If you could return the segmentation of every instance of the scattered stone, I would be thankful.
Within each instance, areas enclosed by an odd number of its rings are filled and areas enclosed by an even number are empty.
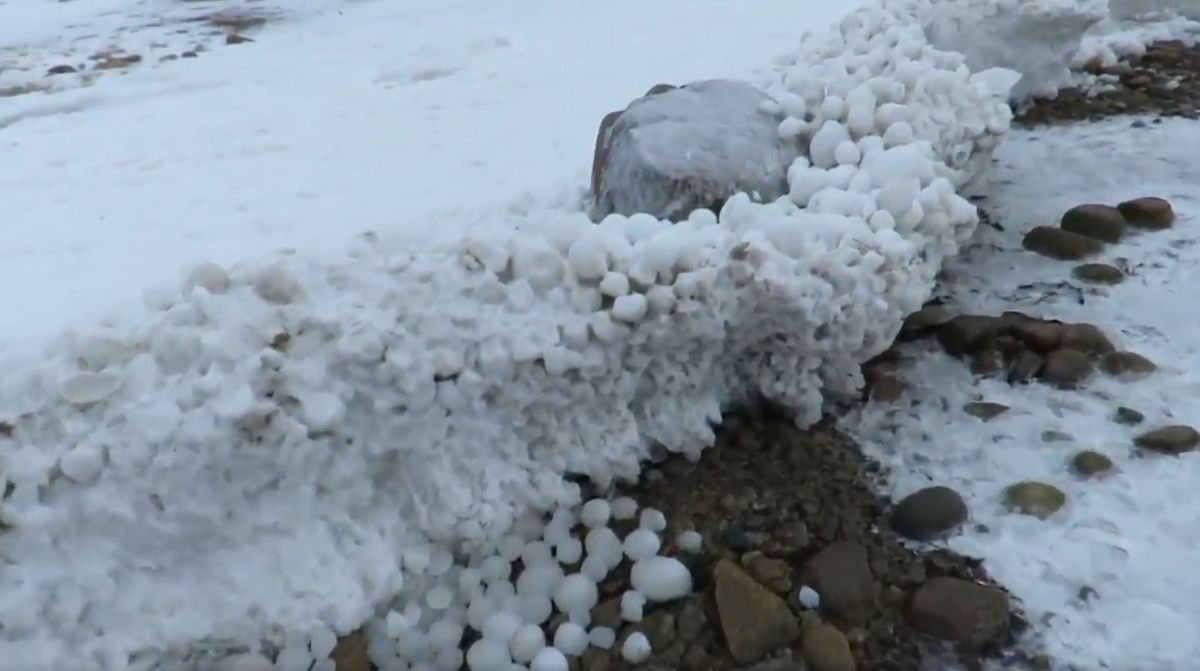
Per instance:
[[[1114,417],[1114,421],[1119,424],[1131,426],[1139,424],[1143,422],[1145,418],[1144,414],[1132,408],[1125,406],[1119,406],[1115,412]]]
[[[1024,237],[1022,242],[1024,249],[1057,260],[1080,260],[1099,254],[1103,251],[1103,243],[1096,239],[1050,226],[1038,226],[1030,230]]]
[[[1094,371],[1093,364],[1086,354],[1078,350],[1063,348],[1048,354],[1040,374],[1042,380],[1049,384],[1062,389],[1073,389],[1078,387],[1092,375]]]
[[[791,644],[799,634],[799,623],[783,599],[762,586],[730,560],[720,560],[714,569],[715,599],[721,625],[730,653],[739,664],[751,664],[759,661],[775,650]]]
[[[1095,325],[1084,323],[1068,324],[1063,326],[1061,347],[1080,351],[1092,355],[1101,355],[1114,351],[1115,347],[1103,332]]]
[[[1081,281],[1097,284],[1114,285],[1121,283],[1125,278],[1125,273],[1115,266],[1103,263],[1086,263],[1073,268],[1072,277]]]
[[[878,373],[871,376],[869,397],[873,401],[881,403],[890,403],[900,399],[907,387],[906,383],[896,375],[885,373]]]
[[[901,328],[900,337],[906,339],[911,339],[923,336],[954,318],[954,314],[947,308],[941,305],[932,305],[924,307],[906,318]]]
[[[1103,355],[1099,361],[1099,368],[1107,374],[1128,379],[1135,379],[1145,377],[1157,370],[1157,366],[1147,358],[1137,353],[1125,351],[1114,351]]]
[[[1041,373],[1045,365],[1045,359],[1030,350],[1021,350],[1008,367],[1007,381],[1011,384],[1021,384],[1029,381]]]
[[[790,650],[786,650],[778,657],[772,658],[750,666],[738,669],[735,671],[810,671],[805,665],[803,661],[792,657]],[[708,668],[703,671],[709,671]]]
[[[768,557],[760,552],[755,551],[747,553],[741,557],[740,563],[754,579],[778,594],[787,594],[792,588],[792,583],[789,566],[785,561]]]
[[[143,58],[140,54],[107,54],[97,62],[93,69],[98,70],[108,70],[124,68],[142,62]]]
[[[1017,338],[1027,347],[1039,354],[1045,354],[1061,347],[1066,329],[1066,325],[1058,321],[1035,318],[1016,311],[1006,311],[1001,317],[1008,331]]]
[[[579,667],[580,671],[610,671],[613,665],[610,652],[596,647],[589,646],[579,658]],[[699,669],[704,667],[693,667],[691,671],[699,671]]]
[[[194,50],[188,50],[180,53],[180,58],[198,58],[198,53]]]
[[[647,614],[637,626],[638,630],[644,634],[650,642],[652,650],[658,653],[666,651],[676,639],[676,619],[674,614],[667,610],[656,610]]]
[[[801,584],[810,586],[820,594],[822,610],[827,611],[853,624],[863,624],[870,620],[878,605],[878,586],[871,572],[866,548],[852,541],[838,541],[820,551],[805,564],[801,571]]]
[[[330,654],[330,658],[334,662],[336,671],[369,671],[373,668],[369,660],[367,643],[362,631],[358,630],[340,638]]]
[[[813,671],[856,671],[856,663],[846,636],[834,626],[824,623],[815,623],[805,627],[802,633],[801,648],[804,659]]]
[[[1125,232],[1127,224],[1125,218],[1117,208],[1111,206],[1099,204],[1083,204],[1070,209],[1061,217],[1060,226],[1062,230],[1086,236],[1103,242],[1114,243],[1119,242]]]
[[[1008,411],[1011,407],[999,403],[983,401],[967,402],[963,407],[964,412],[985,421],[990,420]]]
[[[1071,464],[1076,473],[1084,477],[1091,477],[1104,475],[1112,471],[1115,466],[1110,458],[1100,453],[1089,450],[1085,450],[1076,454],[1072,459]]]
[[[787,193],[787,171],[798,151],[779,135],[778,127],[783,118],[782,111],[769,111],[770,96],[753,85],[739,80],[719,79],[695,82],[635,100],[612,121],[600,139],[602,147],[593,163],[599,168],[593,176],[595,215],[649,213],[661,219],[680,219],[699,207],[718,211],[728,197],[740,192],[755,194],[767,203]],[[694,159],[702,151],[704,161]]]
[[[1043,442],[1051,443],[1064,442],[1070,442],[1074,440],[1074,437],[1070,434],[1065,432],[1054,430],[1046,430],[1040,435]]]
[[[1134,442],[1139,448],[1165,454],[1177,455],[1194,450],[1200,445],[1200,432],[1190,426],[1184,425],[1169,425],[1148,431],[1136,437]]]
[[[1005,369],[1004,357],[1000,351],[994,348],[989,347],[975,351],[971,356],[970,369],[972,373],[976,375],[987,376],[994,375]]]
[[[1066,494],[1051,484],[1033,481],[1024,481],[1010,486],[1004,490],[1004,500],[1007,507],[1015,512],[1036,517],[1040,519],[1046,519],[1062,508],[1066,502]]]
[[[952,577],[938,577],[928,581],[914,593],[910,607],[910,615],[913,626],[933,636],[975,649],[999,645],[1007,640],[1009,629],[1009,597],[1003,590]]]
[[[232,33],[227,35],[225,41],[226,45],[237,45],[252,42],[255,40],[240,34]]]
[[[47,71],[47,76],[51,76],[58,75],[76,73],[78,70],[73,66],[65,64],[61,64],[50,67]]]
[[[890,525],[893,530],[905,537],[916,540],[925,541],[942,537],[960,526],[968,518],[968,509],[960,494],[948,487],[942,486],[933,486],[922,489],[903,498],[895,507],[890,518]]]
[[[1152,230],[1161,230],[1171,227],[1175,220],[1175,216],[1171,204],[1166,199],[1155,197],[1143,197],[1120,203],[1117,208],[1131,226]]]
[[[685,643],[692,643],[700,637],[708,623],[708,619],[703,606],[697,598],[692,598],[685,602],[681,609],[677,618],[677,636]]]
[[[956,356],[963,356],[974,352],[980,344],[991,338],[999,331],[1001,324],[996,317],[976,315],[959,315],[942,324],[937,330],[937,338],[939,343],[947,353]]]
[[[159,62],[168,62],[178,60],[179,56],[175,54],[167,54],[159,57]]]

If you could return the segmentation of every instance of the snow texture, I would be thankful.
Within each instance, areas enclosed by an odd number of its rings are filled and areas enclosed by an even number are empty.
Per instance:
[[[729,197],[742,191],[760,200],[773,201],[787,192],[786,170],[798,153],[794,143],[784,142],[777,130],[785,115],[777,103],[750,83],[733,80],[704,80],[636,100],[620,115],[608,133],[608,149],[596,205],[599,215],[649,213],[663,219],[676,220],[701,207],[719,207]]]
[[[1133,130],[1127,117],[1084,126],[1015,132],[997,153],[997,165],[980,188],[1005,231],[984,230],[977,245],[949,265],[952,306],[965,312],[990,315],[1013,309],[1042,317],[1097,324],[1119,348],[1137,352],[1157,363],[1159,370],[1147,378],[1129,382],[1097,375],[1082,392],[1062,392],[1040,384],[1012,387],[1000,380],[974,378],[964,364],[938,352],[914,352],[915,366],[903,373],[910,390],[894,405],[870,405],[844,422],[889,470],[892,493],[899,498],[930,484],[948,485],[966,497],[973,519],[947,543],[954,550],[986,559],[989,573],[1016,594],[1042,639],[1035,642],[1063,669],[1128,669],[1132,671],[1187,671],[1197,667],[1200,580],[1195,487],[1200,474],[1200,452],[1173,457],[1137,453],[1133,436],[1166,423],[1200,423],[1200,324],[1191,316],[1200,311],[1200,248],[1196,244],[1200,212],[1195,189],[1200,173],[1190,155],[1200,143],[1200,128],[1189,120],[1168,120]],[[1131,276],[1115,287],[1061,286],[1069,267],[1022,251],[1020,241],[1026,228],[1084,202],[1113,202],[1154,194],[1170,199],[1179,219],[1170,231],[1130,235],[1096,260],[1125,265]],[[1049,482],[1068,494],[1067,507],[1046,521],[1005,513],[1000,501],[1003,488],[1023,479]],[[1084,448],[1110,456],[1120,471],[1100,481],[1082,480],[1070,472],[1070,457]],[[961,409],[976,399],[1002,403],[1012,408],[984,425]],[[1121,426],[1112,420],[1119,404],[1141,410],[1147,417],[1141,426]],[[1045,442],[1044,431],[1067,433],[1072,441]],[[1079,594],[1085,586],[1096,592],[1090,599]],[[996,283],[996,277],[1021,279]]]
[[[1012,74],[998,69],[972,75],[962,54],[935,49],[926,33],[934,5],[913,0],[855,10],[829,36],[802,41],[769,90],[786,114],[777,132],[808,147],[789,168],[787,196],[766,204],[735,195],[719,215],[698,211],[675,225],[648,215],[612,216],[594,224],[583,212],[538,199],[470,227],[399,244],[369,235],[336,252],[282,254],[270,260],[202,265],[181,281],[148,293],[145,309],[48,340],[34,359],[13,346],[0,355],[0,477],[6,486],[0,602],[1,668],[116,669],[149,668],[160,655],[273,641],[302,664],[311,642],[288,643],[287,632],[355,629],[398,595],[420,591],[438,549],[493,547],[522,512],[578,503],[579,491],[563,476],[581,472],[600,482],[634,475],[653,444],[692,454],[708,446],[724,406],[760,394],[798,409],[802,422],[814,421],[826,401],[857,392],[859,363],[887,347],[904,317],[929,297],[935,274],[976,229],[976,211],[955,191],[977,176],[1008,128]],[[49,120],[71,102],[115,106],[114,87],[56,99],[12,122],[29,144],[65,128]],[[199,89],[130,74],[137,94],[155,105],[172,91],[194,103]],[[296,215],[340,221],[338,208],[309,213],[300,205]],[[45,211],[62,214],[77,205],[65,194]],[[422,73],[405,71],[387,81],[411,86]],[[271,90],[311,102],[312,89]],[[620,562],[620,540],[596,537]],[[508,659],[508,649],[481,650],[477,656]],[[267,157],[279,148],[266,140],[255,150]],[[410,161],[442,177],[439,165]]]

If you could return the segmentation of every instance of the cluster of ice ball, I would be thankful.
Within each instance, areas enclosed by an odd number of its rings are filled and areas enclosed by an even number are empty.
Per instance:
[[[486,553],[528,512],[552,514],[579,504],[579,489],[563,476],[584,473],[599,485],[635,477],[653,445],[695,457],[710,443],[723,406],[759,394],[798,408],[802,422],[818,418],[824,400],[859,388],[858,364],[887,346],[904,317],[926,298],[942,260],[973,231],[976,211],[955,192],[979,167],[1008,125],[1009,72],[971,75],[958,55],[931,48],[909,2],[854,12],[830,42],[816,44],[783,80],[784,134],[807,142],[808,154],[790,169],[790,196],[765,205],[735,196],[719,216],[701,210],[675,225],[646,216],[610,217],[596,225],[581,213],[540,212],[471,229],[455,248],[395,251],[370,243],[336,264],[297,257],[254,269],[201,266],[177,289],[154,294],[146,323],[54,343],[37,363],[12,360],[0,364],[0,476],[8,569],[0,575],[0,641],[26,668],[69,668],[67,657],[117,669],[136,651],[186,647],[199,640],[282,641],[281,631],[351,631],[396,594],[422,592],[426,609],[456,598],[437,576],[455,575],[449,552]],[[301,659],[299,644],[283,646],[284,659]],[[629,542],[642,554],[653,543],[644,535]],[[196,593],[177,585],[222,585]]]
[[[440,546],[416,547],[405,554],[404,563],[418,577],[401,591],[381,616],[371,620],[365,628],[368,658],[380,671],[457,671],[465,666],[470,671],[566,671],[570,658],[582,655],[590,647],[617,651],[628,664],[644,662],[653,652],[648,638],[636,628],[647,606],[687,597],[692,593],[692,578],[686,565],[675,557],[659,554],[667,524],[662,512],[648,507],[638,514],[638,504],[627,496],[610,500],[596,498],[574,508],[560,508],[548,519],[526,515],[495,544],[461,562]],[[313,631],[292,636],[272,656],[256,651],[235,653],[217,660],[212,671],[334,671],[335,633],[320,625]],[[622,637],[610,622],[593,622],[592,612],[600,602],[600,584],[624,563],[629,564],[630,587],[619,596],[619,620],[630,628]],[[674,544],[679,551],[693,553],[699,550],[697,531],[680,532]],[[610,520],[638,525],[621,539],[609,525]]]

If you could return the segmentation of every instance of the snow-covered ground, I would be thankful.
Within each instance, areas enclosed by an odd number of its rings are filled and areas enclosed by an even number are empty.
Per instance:
[[[528,202],[570,202],[587,183],[598,120],[659,83],[679,84],[703,78],[765,76],[774,60],[795,48],[801,31],[823,30],[852,4],[774,0],[755,3],[755,9],[716,0],[669,2],[523,0],[500,3],[405,0],[398,2],[290,2],[245,45],[217,46],[197,57],[104,73],[93,85],[56,94],[0,98],[0,198],[5,234],[0,260],[0,343],[42,337],[140,302],[142,291],[199,261],[230,263],[283,248],[337,253],[363,231],[426,237],[461,229],[463,220],[487,218],[489,209]],[[177,53],[196,43],[194,24],[181,22],[119,34],[117,27],[217,9],[261,7],[239,3],[189,3],[164,0],[48,3],[17,0],[0,5],[0,87],[45,79],[45,70],[62,62],[64,46],[83,41],[76,60],[113,41],[135,54],[152,42],[175,44],[163,53]]]
[[[1100,123],[1012,133],[998,153],[997,162],[981,189],[1004,232],[981,228],[978,247],[951,265],[950,305],[968,314],[998,314],[1006,310],[1100,326],[1120,349],[1135,351],[1158,363],[1157,373],[1130,383],[1100,375],[1082,391],[1065,391],[1041,384],[1015,386],[990,378],[975,380],[965,364],[937,351],[918,355],[904,377],[912,388],[894,405],[871,405],[844,423],[858,433],[866,449],[891,468],[892,488],[899,497],[931,484],[949,485],[968,498],[973,523],[948,543],[954,550],[986,558],[989,571],[1021,599],[1052,658],[1080,669],[1183,670],[1195,667],[1200,621],[1200,577],[1193,568],[1200,559],[1195,490],[1200,480],[1200,452],[1174,457],[1141,453],[1133,444],[1134,435],[1165,424],[1200,424],[1200,285],[1200,189],[1200,167],[1188,157],[1200,142],[1200,123],[1174,119],[1136,129],[1126,117]],[[1100,261],[1124,259],[1132,276],[1117,286],[1098,289],[1070,279],[1071,265],[1022,251],[1020,238],[1030,226],[1053,222],[1068,208],[1086,202],[1112,203],[1146,194],[1169,198],[1179,218],[1172,230],[1140,233],[1109,247]],[[1004,487],[1026,479],[1054,484],[1068,494],[1068,506],[1046,521],[1006,512],[1001,502]],[[1071,473],[1070,458],[1084,448],[1110,456],[1120,471],[1104,480],[1085,480]],[[962,411],[965,403],[980,400],[1001,403],[1012,409],[986,423]],[[1112,419],[1121,404],[1145,413],[1143,425],[1125,427]],[[1046,442],[1044,431],[1068,433],[1074,440]],[[1094,599],[1079,598],[1084,586],[1096,591]]]
[[[931,286],[932,271],[973,224],[936,170],[964,177],[1005,122],[1000,103],[956,70],[956,58],[923,48],[911,24],[892,33],[858,22],[827,53],[808,44],[790,78],[781,72],[806,29],[822,34],[852,3],[769,0],[753,3],[701,1],[341,2],[315,0],[282,8],[243,45],[213,45],[197,57],[159,62],[157,56],[93,79],[55,74],[53,91],[0,98],[0,344],[0,445],[19,523],[9,536],[19,567],[0,576],[0,613],[13,654],[0,656],[0,670],[47,659],[68,670],[77,649],[117,659],[130,649],[209,638],[281,637],[269,624],[356,626],[401,589],[400,556],[410,579],[431,563],[425,535],[473,538],[523,505],[548,506],[574,494],[557,479],[566,470],[619,474],[644,453],[649,437],[694,447],[741,374],[816,409],[823,392],[854,387],[852,372]],[[923,137],[937,150],[880,157],[892,116],[868,117],[862,151],[835,127],[823,135],[824,152],[848,165],[796,169],[791,199],[822,214],[801,220],[793,203],[733,208],[720,228],[704,216],[670,231],[646,220],[609,223],[624,246],[591,254],[578,212],[598,120],[656,84],[735,75],[803,92],[815,83],[851,89],[840,51],[884,33],[857,57],[865,76],[911,45],[911,67],[878,87],[881,103],[896,82],[913,118],[887,144]],[[1051,651],[1073,661],[1140,662],[1153,653],[1167,666],[1188,655],[1179,640],[1152,637],[1194,620],[1187,582],[1186,508],[1165,508],[1186,497],[1187,471],[1132,461],[1117,482],[1070,490],[1084,526],[1057,535],[1080,559],[1048,578],[1042,563],[1070,556],[1000,541],[1057,528],[990,516],[993,533],[954,541],[985,556],[1035,613],[1056,612]],[[0,1],[0,88],[40,84],[47,69],[114,46],[150,56],[193,49],[204,29],[184,20],[223,3]],[[1153,302],[1191,253],[1182,245],[1180,258],[1112,292],[1115,324],[1160,328],[1121,334],[1166,368],[1158,381],[1136,387],[1147,410],[1187,412],[1187,311],[1166,314],[1190,298],[1176,283],[1179,301]],[[597,259],[633,276],[675,248],[698,271],[663,299],[699,306],[685,325],[637,329],[573,314],[594,297],[550,270],[583,273]],[[1077,197],[1137,189],[1125,179],[1135,158],[1112,162],[1127,173],[1100,173],[1091,146],[1113,136],[1076,130],[1056,151],[1008,144],[1005,201],[1052,218],[1068,197],[1065,166],[1053,188],[1042,166],[1092,164]],[[456,241],[477,221],[494,222],[465,247],[484,268],[519,246],[504,228],[513,221],[541,246],[516,259],[529,281],[511,290],[462,267]],[[142,292],[197,262],[264,262],[280,248],[297,250],[283,270],[203,271],[183,289]],[[1127,597],[1067,613],[1074,579],[1100,580],[1111,572]],[[823,87],[807,103],[814,131],[866,100],[862,91],[830,103]],[[1006,451],[1006,468],[1033,478],[1017,455],[1032,453],[1029,469],[1062,466],[1031,441]],[[1054,421],[1095,431],[1098,402],[1083,394]],[[962,482],[994,474],[998,463],[977,460],[937,466]],[[1116,148],[1184,159],[1186,143],[1147,139]],[[1000,254],[985,263],[991,288],[1015,271]],[[1167,235],[1131,241],[1129,254],[1159,255]],[[565,383],[547,369],[585,368],[596,382]],[[28,365],[11,353],[47,343],[45,358]],[[721,332],[729,326],[779,331],[779,350],[767,335]],[[923,471],[897,469],[896,488],[912,487]],[[975,516],[989,516],[985,489],[978,487]],[[932,358],[929,375],[961,375]],[[889,187],[878,208],[868,187]],[[598,332],[628,347],[595,345]],[[1191,203],[1178,200],[1185,235]],[[356,237],[367,230],[384,241],[365,245]],[[76,326],[92,337],[56,339]],[[562,330],[564,347],[538,340]],[[473,458],[490,446],[500,464]],[[112,312],[111,332],[91,328]],[[1114,427],[1099,442],[1128,439]],[[1124,625],[1131,612],[1148,635]]]

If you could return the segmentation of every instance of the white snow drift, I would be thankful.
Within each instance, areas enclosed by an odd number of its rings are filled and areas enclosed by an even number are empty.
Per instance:
[[[497,545],[520,514],[576,504],[579,491],[562,476],[581,472],[600,482],[636,475],[652,444],[695,455],[710,443],[723,407],[756,393],[796,407],[803,421],[816,420],[824,400],[859,388],[858,364],[889,344],[902,319],[927,297],[942,261],[973,233],[977,214],[955,190],[977,173],[1008,127],[1013,71],[970,72],[962,54],[933,48],[924,29],[933,13],[927,2],[895,2],[853,13],[830,38],[804,44],[776,91],[787,118],[778,130],[808,148],[789,170],[789,195],[768,205],[734,197],[719,216],[700,211],[676,226],[649,216],[611,217],[596,225],[580,212],[542,210],[471,229],[456,245],[397,251],[368,241],[337,263],[288,256],[267,267],[197,267],[180,286],[155,293],[142,320],[113,329],[63,337],[35,361],[11,358],[0,363],[0,478],[10,490],[1,510],[9,529],[0,538],[1,668],[115,669],[196,648],[283,643],[282,659],[298,666],[327,644],[329,629],[345,633],[388,605],[393,615],[372,625],[377,641],[400,632],[397,609],[435,607],[454,599],[428,582],[473,549],[476,564],[504,549]],[[596,511],[585,545],[595,563],[633,553],[657,573],[647,539],[612,544]],[[559,607],[593,600],[583,578],[556,586]],[[683,575],[669,572],[650,589],[668,597],[687,588]],[[520,621],[502,617],[485,641],[520,632]],[[649,654],[641,639],[628,639],[621,650],[631,660]],[[458,641],[464,621],[450,618],[437,635]],[[534,668],[559,668],[556,653],[537,651]],[[488,663],[515,652],[486,647],[473,653]],[[284,634],[318,629],[304,647]],[[397,655],[431,648],[400,639]],[[572,556],[581,550],[566,540],[556,551]],[[520,654],[539,647],[530,632]],[[463,659],[446,652],[447,669]]]

